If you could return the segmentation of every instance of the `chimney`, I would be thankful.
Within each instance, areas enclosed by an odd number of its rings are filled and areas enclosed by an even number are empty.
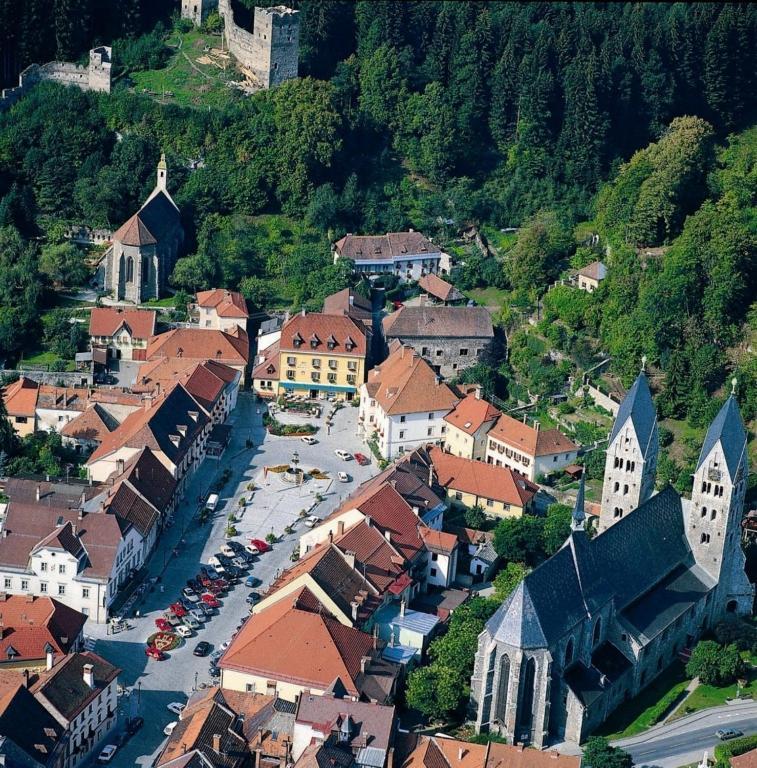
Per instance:
[[[404,598],[401,600],[400,607],[400,616],[404,618],[406,611],[406,602]]]
[[[328,534],[328,538],[330,545],[333,541],[333,532],[330,530],[329,530]]]
[[[361,659],[361,671],[364,675],[366,672],[371,659],[367,656],[363,656]]]
[[[124,472],[125,461],[121,458],[118,458],[116,463],[117,465],[117,472],[120,474]]]
[[[540,422],[537,420],[535,420],[534,423],[534,427],[537,433],[539,432],[540,428]]]
[[[27,594],[26,597],[25,602],[28,603],[33,603],[35,600],[35,595],[33,594]]]
[[[346,551],[343,556],[350,568],[354,570],[355,568],[356,557],[355,552],[351,551]]]
[[[364,519],[365,524],[369,527],[373,526],[372,525],[372,518],[369,516],[371,515],[366,515]]]
[[[212,737],[212,748],[217,754],[221,754],[221,734],[214,733]]]
[[[83,506],[85,504],[86,500],[86,494],[83,490],[80,497],[80,504]]]
[[[462,761],[467,751],[464,747],[460,746],[458,750],[458,761]]]
[[[418,517],[420,511],[418,506],[413,506],[412,509],[413,513]]]
[[[344,532],[344,522],[343,520],[339,520],[338,522],[337,520],[337,535],[342,535]]]
[[[350,292],[349,297],[349,306],[352,307],[354,306],[354,294],[353,296]]]
[[[95,686],[94,673],[94,669],[92,664],[85,664],[83,667],[83,679],[86,685],[92,690]]]
[[[30,674],[28,669],[24,669],[23,672],[23,685],[25,688],[29,688],[30,678]]]
[[[80,507],[78,511],[78,515],[77,516],[79,520],[82,520],[84,516],[84,510]]]
[[[41,497],[41,488],[39,484],[37,484],[36,487],[36,501],[39,502]]]
[[[477,384],[475,388],[475,399],[480,400],[482,392],[482,388],[480,384]]]
[[[54,665],[54,651],[50,651],[46,653],[46,669],[47,671],[51,670]]]
[[[391,533],[389,530],[385,530],[384,535],[387,542],[391,543]]]
[[[302,307],[301,314],[302,317],[304,317],[306,316],[306,312],[305,307]]]
[[[350,604],[351,612],[351,616],[353,621],[357,621],[358,616],[359,604],[357,601],[353,600]]]

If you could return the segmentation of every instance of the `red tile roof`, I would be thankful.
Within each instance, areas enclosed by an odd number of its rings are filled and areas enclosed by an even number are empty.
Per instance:
[[[476,394],[469,394],[457,404],[455,408],[444,418],[448,423],[467,434],[472,435],[486,423],[494,421],[501,413],[497,408],[484,399],[476,396]]]
[[[238,327],[228,332],[209,329],[179,328],[152,337],[147,347],[146,360],[152,360],[158,357],[185,358],[200,360],[212,360],[233,366],[245,366],[249,359],[249,340],[246,331]]]
[[[451,554],[457,546],[457,537],[453,534],[423,526],[418,530],[427,549],[433,552],[445,554]]]
[[[38,397],[39,385],[35,382],[22,376],[16,381],[6,386],[3,390],[2,394],[8,415],[19,416],[34,417]]]
[[[84,412],[88,406],[91,392],[88,388],[66,387],[62,387],[44,384],[40,384],[37,399],[37,410],[42,409],[76,411]]]
[[[155,333],[156,312],[152,310],[123,310],[110,307],[96,307],[91,310],[89,330],[90,336],[113,336],[125,325],[133,339],[146,340]]]
[[[3,593],[0,597],[0,620],[2,628],[0,639],[0,657],[3,661],[7,659],[13,663],[45,659],[48,647],[58,655],[66,654],[80,634],[87,619],[83,614],[49,597],[26,595],[7,595]],[[16,652],[12,660],[8,652],[10,647]]]
[[[254,614],[244,625],[219,662],[221,668],[323,690],[327,689],[338,679],[350,695],[358,696],[357,680],[361,672],[361,659],[371,654],[374,640],[370,635],[342,624],[328,614],[325,609],[305,587],[292,594],[292,599],[278,601],[259,613]]]
[[[459,290],[452,285],[435,274],[431,273],[421,277],[418,282],[419,288],[442,301],[458,301],[466,298]]]
[[[508,468],[455,456],[445,452],[441,448],[433,446],[429,450],[439,482],[446,488],[521,507],[528,503],[538,493],[538,486]]]
[[[579,450],[578,446],[556,429],[543,430],[534,428],[506,414],[502,414],[487,436],[493,439],[505,443],[531,456],[549,455]]]
[[[259,380],[269,380],[278,381],[279,377],[280,343],[276,341],[268,347],[260,354],[256,365],[252,372],[252,378]]]
[[[319,353],[326,355],[347,355],[364,357],[367,349],[366,336],[361,324],[359,325],[350,317],[343,315],[329,315],[321,313],[298,313],[285,323],[281,331],[280,348],[283,351]],[[301,346],[295,346],[298,340]]]
[[[366,236],[348,235],[335,242],[335,248],[341,257],[356,260],[378,261],[407,258],[412,255],[429,256],[440,255],[440,249],[419,232],[409,231]]]
[[[150,231],[138,212],[131,216],[113,235],[113,240],[121,243],[125,245],[140,246],[148,245],[157,243],[156,239]]]
[[[101,442],[105,436],[114,430],[119,424],[97,403],[91,405],[84,411],[66,424],[61,430],[60,435],[79,440],[83,440],[97,442]]]
[[[394,415],[423,412],[448,411],[454,408],[459,399],[449,386],[440,380],[426,361],[409,346],[398,345],[385,361],[370,371],[366,384],[370,396],[376,400],[386,414]]]
[[[249,315],[247,308],[246,302],[241,293],[218,288],[196,293],[197,305],[204,308],[215,308],[216,312],[220,317],[237,318],[247,318]]]

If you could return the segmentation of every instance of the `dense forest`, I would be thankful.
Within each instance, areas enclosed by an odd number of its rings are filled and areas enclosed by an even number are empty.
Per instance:
[[[515,307],[527,312],[565,268],[603,256],[611,272],[599,295],[570,300],[550,291],[544,309],[567,326],[597,338],[625,379],[632,375],[643,352],[664,377],[665,408],[672,415],[696,414],[734,368],[754,383],[754,364],[733,353],[745,322],[754,327],[755,245],[755,100],[757,7],[747,4],[546,3],[301,0],[301,78],[247,99],[231,92],[224,109],[195,109],[160,103],[129,88],[129,73],[164,65],[171,3],[76,0],[0,0],[4,75],[34,60],[80,57],[95,42],[114,42],[117,78],[112,95],[86,94],[49,85],[37,89],[0,118],[0,354],[14,356],[40,330],[39,309],[50,304],[50,288],[85,280],[80,257],[62,238],[64,221],[116,227],[136,209],[153,184],[155,163],[161,150],[169,153],[170,186],[184,217],[189,254],[175,268],[174,286],[189,291],[215,284],[239,287],[259,306],[280,306],[282,283],[287,282],[286,303],[313,306],[348,277],[329,258],[329,240],[348,231],[383,231],[414,226],[444,241],[470,223],[521,227],[516,244],[499,260],[471,262],[460,280],[468,286],[494,285],[508,293],[501,320],[507,325]],[[268,214],[283,214],[291,224],[273,227],[261,220]],[[597,234],[592,247],[575,235],[579,231]],[[240,19],[253,2],[237,3]]]

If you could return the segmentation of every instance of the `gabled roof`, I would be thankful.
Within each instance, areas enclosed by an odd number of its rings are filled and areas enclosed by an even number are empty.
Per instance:
[[[32,553],[41,549],[56,549],[64,551],[78,559],[83,554],[84,550],[81,542],[77,536],[73,525],[69,520],[60,526],[55,528],[52,532],[45,537],[32,549]]]
[[[465,299],[464,294],[452,285],[435,274],[429,273],[421,277],[418,282],[419,288],[442,301],[459,301]]]
[[[426,548],[430,551],[442,554],[450,555],[457,546],[457,538],[454,534],[435,529],[425,526],[420,526],[419,532]]]
[[[210,329],[188,328],[179,328],[151,337],[146,354],[147,361],[160,357],[181,358],[200,360],[212,360],[234,366],[246,365],[249,359],[249,341],[247,332],[236,326],[233,331],[225,331]]]
[[[149,447],[145,447],[126,463],[123,474],[117,480],[128,482],[131,487],[161,513],[165,511],[173,499],[178,483],[170,472],[155,455]]]
[[[12,416],[24,416],[34,418],[38,396],[39,386],[37,382],[22,376],[16,381],[8,385],[3,389],[2,394],[8,414]]]
[[[142,246],[157,244],[157,239],[150,231],[147,224],[141,216],[141,212],[137,212],[130,217],[113,235],[113,240],[129,246]]]
[[[578,270],[579,275],[598,281],[604,280],[607,274],[607,269],[604,263],[600,261],[595,261]]]
[[[342,258],[347,258],[358,261],[377,261],[407,258],[412,255],[429,256],[438,256],[441,252],[439,247],[434,244],[419,232],[409,231],[380,235],[360,236],[349,234],[335,243],[335,249]]]
[[[371,655],[374,641],[370,635],[342,624],[328,614],[320,603],[307,588],[301,588],[288,600],[282,600],[253,615],[243,626],[219,662],[220,668],[232,670],[322,690],[326,690],[338,679],[350,695],[358,696],[360,692],[357,686],[363,657]]]
[[[505,644],[522,649],[546,648],[549,643],[540,622],[539,614],[532,598],[529,587],[523,580],[499,608],[487,625],[494,639]]]
[[[214,308],[219,317],[236,318],[246,319],[249,315],[247,308],[246,302],[241,293],[224,289],[217,288],[205,291],[201,291],[196,294],[197,306],[204,308]]]
[[[489,747],[487,744],[476,744],[455,739],[412,734],[406,736],[406,745],[397,768],[484,768]]]
[[[364,357],[367,351],[366,336],[362,323],[358,324],[351,317],[344,315],[333,315],[321,313],[298,313],[285,323],[281,331],[280,350],[286,352],[315,352],[325,355],[337,355],[341,354]],[[295,340],[299,340],[300,347],[295,344]]]
[[[439,482],[447,488],[512,505],[522,507],[532,500],[538,491],[538,486],[508,468],[455,456],[445,452],[441,448],[434,446],[429,450]]]
[[[610,445],[630,419],[642,454],[645,458],[656,436],[657,416],[646,376],[642,371],[636,379],[634,383],[621,402],[609,440]]]
[[[91,392],[88,388],[59,386],[40,384],[39,389],[36,408],[39,409],[75,411],[84,412],[88,406]]]
[[[155,310],[125,310],[109,307],[94,307],[91,311],[89,329],[90,336],[114,336],[123,326],[127,327],[133,339],[146,340],[155,333],[156,314]]]
[[[140,219],[157,241],[161,241],[173,233],[175,229],[180,228],[180,217],[178,209],[173,201],[166,191],[156,188],[137,214]]]
[[[396,348],[383,363],[375,367],[369,372],[366,386],[370,395],[387,415],[395,415],[424,412],[442,411],[446,412],[454,408],[459,399],[450,387],[439,379],[427,362],[410,347],[402,345]]]
[[[569,452],[578,450],[578,446],[557,429],[536,429],[506,414],[502,414],[489,432],[488,437],[507,444],[531,456],[538,456]]]
[[[73,419],[65,424],[61,430],[60,435],[80,440],[101,442],[105,436],[116,429],[118,423],[98,402],[91,405],[84,411]]]
[[[445,421],[468,435],[472,435],[484,425],[497,419],[501,412],[497,408],[475,393],[471,393],[461,400],[450,413],[445,416]]]
[[[484,307],[438,306],[425,305],[421,306],[405,306],[384,318],[383,325],[387,337],[404,339],[451,338],[488,340],[495,337],[490,312]]]
[[[704,440],[697,465],[698,470],[719,442],[731,480],[735,481],[739,466],[745,454],[747,442],[746,432],[736,398],[732,394],[726,401],[709,427]]]
[[[349,287],[330,295],[325,298],[322,312],[327,315],[342,314],[347,315],[366,324],[370,323],[372,319],[372,305],[371,301],[355,291],[355,290]]]
[[[276,341],[266,348],[261,355],[257,358],[258,362],[252,372],[252,378],[256,380],[270,380],[277,381],[279,377],[280,342]]]

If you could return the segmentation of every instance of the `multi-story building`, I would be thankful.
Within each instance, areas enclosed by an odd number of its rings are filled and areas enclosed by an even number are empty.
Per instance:
[[[552,739],[581,742],[626,700],[641,691],[710,628],[728,615],[750,615],[755,592],[744,571],[745,559],[740,536],[747,473],[746,433],[735,398],[731,396],[709,427],[696,468],[691,502],[684,499],[670,486],[650,497],[590,539],[584,529],[583,480],[573,514],[573,529],[563,548],[528,575],[489,621],[480,636],[472,683],[471,712],[478,730],[502,732],[511,741],[520,740],[542,748]],[[622,430],[641,392],[629,392],[615,423]],[[618,468],[609,461],[604,483],[613,482]],[[654,433],[654,413],[645,415],[646,433]]]
[[[22,437],[33,434],[36,429],[36,408],[39,386],[36,382],[23,376],[16,381],[9,384],[3,389],[2,394],[9,422],[19,436]]]
[[[279,344],[279,377],[277,394],[290,393],[304,395],[314,399],[333,395],[341,399],[352,400],[356,395],[365,378],[365,364],[367,348],[366,336],[362,326],[346,315],[329,315],[321,313],[307,313],[303,311],[289,319],[283,327]]]
[[[196,320],[201,328],[230,332],[237,327],[242,328],[246,333],[249,314],[245,300],[241,293],[222,289],[210,289],[212,290],[197,292],[195,305],[190,305],[190,312]]]
[[[91,347],[106,348],[111,358],[130,360],[144,359],[149,339],[155,334],[156,312],[152,310],[126,310],[110,307],[96,307],[91,310],[89,329]]]
[[[420,233],[411,230],[407,232],[389,233],[385,235],[360,236],[349,234],[335,243],[333,250],[334,264],[341,258],[350,261],[354,272],[370,275],[395,275],[401,282],[416,281],[426,274],[442,274],[449,271],[450,263],[449,256]]]
[[[568,466],[577,459],[579,447],[557,429],[542,430],[538,423],[533,427],[506,414],[502,414],[487,434],[486,463],[506,467],[520,474],[533,482],[540,476],[544,476]]]
[[[383,331],[388,344],[395,340],[411,346],[443,377],[452,379],[465,369],[476,364],[494,339],[494,332],[490,313],[483,307],[428,306],[404,306],[383,319]]]
[[[444,449],[455,456],[480,461],[485,459],[487,443],[487,435],[496,422],[501,412],[482,397],[480,386],[476,386],[475,390],[460,401],[450,413],[445,416],[445,421],[447,426],[444,441]]]
[[[445,419],[460,399],[440,378],[420,355],[409,346],[396,344],[385,361],[371,370],[367,380],[360,390],[360,400],[358,420],[358,434],[367,442],[375,439],[379,451],[386,459],[391,459],[429,443],[440,443],[445,439],[447,426]]]
[[[237,370],[244,375],[250,358],[249,338],[247,332],[237,324],[228,331],[199,328],[177,328],[152,337],[149,343],[145,360],[152,361],[162,358],[192,359],[198,362],[211,361],[224,364]]]

